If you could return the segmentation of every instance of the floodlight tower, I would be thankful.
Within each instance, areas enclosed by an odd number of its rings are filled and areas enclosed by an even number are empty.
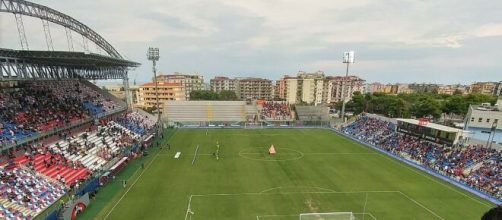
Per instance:
[[[346,80],[348,77],[349,71],[349,67],[350,63],[354,63],[354,51],[347,51],[349,52],[344,52],[343,63],[346,63]],[[342,122],[345,122],[345,107],[346,101],[345,88],[345,84],[342,80],[342,108],[340,116],[342,120]]]
[[[153,68],[152,68],[154,76],[155,89],[156,101],[156,106],[158,117],[158,121],[157,121],[159,128],[160,126],[160,117],[161,119],[160,113],[159,96],[158,85],[157,76],[156,71],[157,73],[156,67],[156,63],[159,59],[160,58],[159,53],[159,48],[155,48],[151,47],[148,49],[147,56],[148,60],[151,60],[153,64]]]

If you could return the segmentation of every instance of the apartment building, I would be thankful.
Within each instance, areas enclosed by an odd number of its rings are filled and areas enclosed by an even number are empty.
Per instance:
[[[162,74],[157,76],[157,80],[158,82],[162,82],[174,84],[179,84],[184,87],[185,97],[186,100],[190,100],[190,95],[191,91],[204,90],[204,83],[203,76],[197,73],[193,74],[185,74],[177,72],[173,74],[164,75]]]

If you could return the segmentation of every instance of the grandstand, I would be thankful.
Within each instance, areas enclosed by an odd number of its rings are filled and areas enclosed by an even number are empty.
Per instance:
[[[251,105],[246,105],[246,102],[242,101],[167,101],[165,104],[165,112],[163,117],[167,118],[168,121],[187,125],[194,124],[198,125],[203,124],[237,123],[246,121],[248,118],[253,116],[256,112],[255,108]]]
[[[95,175],[107,171],[104,167],[110,167],[133,146],[139,144],[139,140],[150,133],[155,123],[153,115],[148,115],[141,111],[127,112],[125,103],[114,101],[111,95],[92,87],[84,80],[65,79],[57,81],[53,80],[20,81],[0,89],[0,139],[2,143],[4,153],[0,161],[3,166],[0,178],[4,184],[13,181],[12,185],[2,185],[0,195],[0,214],[8,218],[18,217],[25,219],[31,219],[39,214],[58,200],[77,184],[88,181]],[[49,190],[50,193],[42,191],[28,192],[21,187],[33,187],[33,184],[40,184],[37,188]],[[19,178],[27,179],[25,184],[15,184]]]
[[[260,120],[265,121],[293,121],[294,119],[290,106],[287,102],[283,101],[266,101],[258,100],[257,102],[258,110],[260,114]]]
[[[396,124],[375,117],[367,116],[362,116],[344,128],[343,132],[363,141],[418,164],[476,190],[499,202],[502,198],[502,152],[495,149],[487,148],[477,145],[449,145],[438,142],[431,141],[425,138],[421,138],[405,133],[398,132]]]
[[[286,102],[280,101],[268,101],[259,100],[246,103],[243,101],[167,101],[163,118],[173,124],[188,126],[210,126],[214,125],[223,126],[233,126],[254,125],[262,123],[266,123],[272,125],[276,123],[290,122],[294,121],[294,114],[291,110],[290,106]]]
[[[22,50],[0,49],[0,144],[2,152],[0,159],[0,219],[74,219],[75,210],[81,211],[89,202],[89,194],[96,194],[102,176],[118,173],[125,164],[136,157],[148,141],[157,123],[154,116],[140,110],[131,110],[129,101],[124,102],[104,91],[89,81],[99,79],[122,79],[127,87],[128,83],[127,72],[129,68],[139,66],[139,64],[125,59],[103,38],[87,26],[67,15],[47,7],[26,1],[10,0],[0,0],[0,12],[15,14],[17,22],[22,22],[22,15],[41,19],[48,38],[47,31],[49,22],[65,27],[68,38],[70,30],[81,35],[84,42],[92,42],[107,55],[91,54],[87,48],[84,52],[66,51],[37,51],[29,50],[26,38],[21,38]],[[25,35],[23,28],[18,30],[21,36]],[[47,43],[52,43],[52,39],[45,39]],[[70,44],[74,42],[64,40]]]
[[[329,111],[329,107],[325,106],[308,106],[297,105],[295,108],[296,115],[298,120],[303,121],[329,121],[330,119]]]

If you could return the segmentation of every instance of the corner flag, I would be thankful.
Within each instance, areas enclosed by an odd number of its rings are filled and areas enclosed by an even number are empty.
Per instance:
[[[269,149],[269,155],[275,155],[276,153],[276,151],[274,146],[273,143]]]

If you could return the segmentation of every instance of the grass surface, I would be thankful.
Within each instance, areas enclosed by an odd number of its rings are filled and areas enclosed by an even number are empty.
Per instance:
[[[195,220],[228,219],[238,219],[297,220],[300,213],[324,212],[354,212],[357,219],[418,219],[480,219],[481,215],[493,205],[471,194],[368,148],[327,130],[309,129],[258,129],[254,130],[232,129],[186,129],[177,131],[169,140],[171,150],[164,149],[149,156],[145,162],[145,170],[129,167],[121,174],[129,174],[128,187],[105,187],[96,199],[103,202],[91,205],[83,219],[133,219],[191,219]],[[278,153],[274,156],[268,156],[267,149],[273,143]],[[216,160],[212,154],[216,151],[216,141],[220,144],[220,159]],[[199,149],[194,165],[192,163],[197,145]],[[177,151],[182,153],[179,159],[172,158]]]

